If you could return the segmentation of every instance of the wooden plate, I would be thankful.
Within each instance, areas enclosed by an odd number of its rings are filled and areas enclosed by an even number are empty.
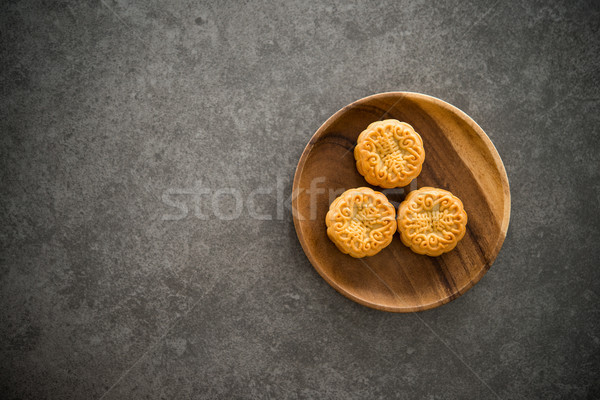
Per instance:
[[[301,244],[312,265],[327,282],[345,296],[366,306],[391,312],[409,312],[429,309],[449,302],[465,292],[481,279],[495,259],[506,236],[510,214],[510,192],[505,168],[496,149],[484,131],[465,113],[444,101],[426,95],[407,92],[389,92],[366,97],[343,108],[327,120],[312,137],[300,158],[294,179],[292,201],[294,224]],[[431,257],[416,254],[402,244],[398,233],[389,246],[375,256],[355,259],[340,252],[326,234],[325,216],[332,201],[346,189],[365,186],[384,192],[396,206],[404,197],[404,189],[385,190],[369,185],[356,169],[353,150],[358,136],[372,121],[394,118],[411,124],[423,139],[426,155],[422,173],[410,186],[410,190],[426,186],[439,187],[450,191],[462,200],[468,215],[467,233],[454,250],[439,257]]]

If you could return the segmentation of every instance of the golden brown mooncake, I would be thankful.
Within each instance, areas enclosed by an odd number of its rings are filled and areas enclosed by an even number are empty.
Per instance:
[[[385,195],[366,187],[360,187],[346,191],[333,201],[326,216],[327,233],[329,237],[342,252],[356,258],[374,255],[390,244],[397,228],[395,208],[388,200]]]
[[[402,187],[408,185],[421,171],[425,155],[422,138],[409,124],[393,119],[389,119],[371,123],[359,136],[354,151],[354,155],[358,171],[370,184],[386,188]]]
[[[467,215],[461,200],[450,192],[442,189],[427,187],[410,192],[399,207],[397,220],[402,242],[416,253],[431,256],[438,256],[443,253],[451,251],[463,237],[466,231]]]

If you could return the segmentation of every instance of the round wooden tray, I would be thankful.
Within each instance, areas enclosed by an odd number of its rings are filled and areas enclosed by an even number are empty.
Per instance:
[[[327,282],[345,296],[366,306],[391,312],[411,312],[433,308],[457,298],[481,279],[495,259],[505,238],[510,218],[510,192],[505,168],[493,144],[481,128],[465,113],[444,101],[422,94],[406,92],[388,92],[363,98],[343,108],[327,120],[316,132],[306,147],[299,161],[294,179],[292,201],[294,223],[300,243],[312,265]],[[404,191],[426,186],[439,187],[450,191],[462,200],[468,215],[467,233],[454,250],[438,257],[432,257],[416,254],[402,244],[398,233],[391,244],[375,256],[356,259],[340,252],[326,234],[325,216],[332,201],[345,190],[361,186],[371,187],[386,194],[395,206],[405,197]],[[356,169],[353,150],[358,136],[372,121],[394,118],[411,124],[423,139],[426,155],[421,175],[408,188],[387,190],[369,185]]]

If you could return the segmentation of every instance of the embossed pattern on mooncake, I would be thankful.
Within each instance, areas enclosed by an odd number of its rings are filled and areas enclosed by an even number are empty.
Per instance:
[[[425,155],[422,138],[409,124],[394,119],[372,122],[359,136],[354,151],[354,155],[359,173],[371,184],[386,188],[402,187],[408,185],[421,171]]]
[[[467,215],[461,200],[448,191],[441,189],[429,187],[424,187],[418,190],[410,192],[404,201],[400,204],[398,212],[398,229],[403,243],[416,253],[431,256],[438,256],[453,249],[466,233]]]
[[[326,216],[327,233],[329,237],[342,252],[356,258],[374,255],[390,244],[397,228],[395,209],[383,194],[366,187],[360,187],[346,191],[333,201]]]

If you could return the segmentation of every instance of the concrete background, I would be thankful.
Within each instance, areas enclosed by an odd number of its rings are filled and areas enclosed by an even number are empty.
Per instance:
[[[590,1],[512,2],[454,1],[442,3],[415,1],[307,3],[103,0],[78,2],[8,1],[1,5],[0,268],[0,390],[2,399],[275,398],[382,399],[553,399],[600,398],[600,218],[599,51],[600,3]],[[470,292],[448,305],[416,315],[395,315],[365,308],[336,293],[312,268],[298,243],[289,211],[277,214],[277,182],[288,197],[295,166],[311,134],[335,111],[359,97],[390,90],[416,91],[440,97],[469,113],[491,137],[506,165],[512,192],[512,219],[505,245],[492,269]],[[218,192],[216,212],[209,196],[200,200],[189,194],[230,188],[245,199],[257,186],[266,190],[252,206],[272,220],[259,220],[249,214],[247,204],[235,220],[237,209],[232,193]]]

